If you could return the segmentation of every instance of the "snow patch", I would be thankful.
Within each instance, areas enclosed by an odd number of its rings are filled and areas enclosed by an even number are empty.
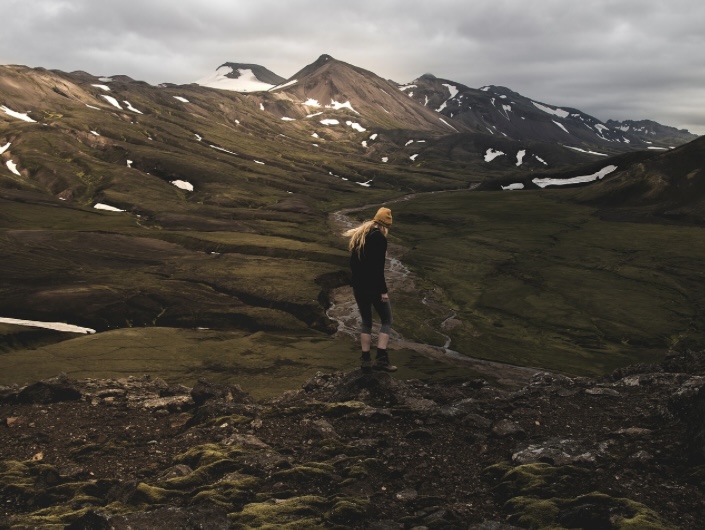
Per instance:
[[[533,105],[539,109],[549,114],[555,115],[561,118],[565,118],[569,116],[569,112],[559,108],[555,109],[549,107],[536,102],[532,101]]]
[[[364,132],[367,130],[358,123],[355,123],[351,121],[346,121],[346,125],[350,126],[350,127],[359,132]]]
[[[441,118],[439,118],[442,123],[443,123],[455,131],[458,132],[458,130],[447,122]]]
[[[97,131],[91,130],[90,133],[96,136],[101,136]]]
[[[348,109],[357,114],[360,114],[355,110],[354,110],[349,100],[344,103],[338,102],[332,99],[331,104],[332,105],[327,105],[326,108],[330,108],[334,110]]]
[[[517,154],[517,161],[516,165],[519,166],[521,166],[523,162],[523,159],[526,154],[526,150],[519,150]]]
[[[186,181],[180,180],[176,180],[169,182],[173,185],[180,189],[188,191],[193,191],[194,189],[193,185],[190,183]]]
[[[11,145],[12,144],[8,142],[7,144],[1,147],[0,148],[0,155],[4,153],[4,152],[8,150]]]
[[[117,108],[121,110],[123,110],[121,106],[117,100],[114,97],[105,95],[100,96],[107,100],[110,104]]]
[[[284,121],[295,121],[295,119],[294,118],[286,117],[282,117],[281,120]]]
[[[563,146],[576,151],[594,155],[603,156],[609,156],[606,154],[597,152],[589,151],[577,147],[567,146],[567,145]]]
[[[236,78],[228,77],[235,72],[230,66],[222,66],[217,69],[215,73],[196,82],[199,85],[217,89],[241,92],[250,92],[267,91],[275,87],[274,85],[262,82],[255,75],[251,69],[238,69],[239,76]]]
[[[319,107],[322,105],[315,99],[310,98],[303,104],[306,106],[315,107]]]
[[[0,318],[0,323],[31,327],[37,327],[45,329],[49,329],[62,332],[89,334],[95,333],[95,330],[88,328],[57,322],[48,322],[34,321],[10,318]]]
[[[297,83],[299,81],[296,79],[294,79],[290,81],[280,85],[275,86],[270,89],[270,91],[272,91],[285,88],[289,86],[291,86]]]
[[[106,91],[111,91],[111,90],[108,86],[100,84],[92,84],[92,86],[100,89]]]
[[[524,189],[524,184],[522,183],[514,183],[507,186],[501,186],[502,190],[519,190]]]
[[[416,161],[416,158],[420,155],[418,154],[414,154],[409,157],[412,161]]]
[[[542,188],[553,185],[555,186],[575,184],[578,183],[587,183],[602,179],[603,178],[617,169],[616,165],[610,165],[603,168],[594,174],[563,179],[548,178],[542,179],[537,178],[532,180],[533,183]]]
[[[324,125],[338,125],[340,122],[338,120],[334,119],[325,119],[320,121],[320,123]]]
[[[210,145],[211,148],[227,153],[233,155],[238,156],[238,154],[234,152],[228,150],[214,145]]]
[[[189,103],[189,100],[183,97],[179,96],[172,96],[179,101],[183,102],[184,103]]]
[[[95,209],[114,212],[124,212],[126,211],[106,204],[104,203],[97,203],[93,206]]]
[[[143,114],[142,112],[135,108],[130,104],[130,102],[125,100],[124,102],[128,110],[132,111],[139,114]]]
[[[500,156],[503,156],[505,153],[501,151],[495,151],[491,148],[488,148],[484,156],[485,163],[486,162],[490,162],[494,160],[496,158]]]
[[[0,110],[3,110],[7,114],[11,116],[22,120],[28,122],[36,123],[36,121],[29,117],[27,113],[21,113],[14,111],[3,105],[0,106]]]
[[[567,133],[570,134],[569,132],[564,125],[554,120],[552,120],[554,124],[555,124],[558,126]]]
[[[7,168],[14,174],[21,177],[21,173],[18,171],[17,166],[12,160],[8,160],[6,163]]]

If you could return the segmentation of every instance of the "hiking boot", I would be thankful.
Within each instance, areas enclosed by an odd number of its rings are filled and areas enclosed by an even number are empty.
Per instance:
[[[364,373],[371,373],[373,368],[373,364],[371,359],[369,356],[365,356],[363,355],[360,360],[360,364],[361,370]]]
[[[397,366],[391,365],[388,360],[383,360],[377,359],[374,364],[373,369],[379,371],[394,372],[398,370]]]

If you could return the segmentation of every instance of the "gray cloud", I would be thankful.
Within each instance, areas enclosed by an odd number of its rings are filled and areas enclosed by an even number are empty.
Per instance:
[[[650,119],[705,135],[705,34],[700,27],[705,17],[705,4],[699,0],[535,0],[531,3],[520,0],[439,0],[432,2],[389,0],[359,0],[347,3],[318,0],[127,0],[110,3],[91,0],[4,0],[4,28],[0,38],[0,63],[23,64],[67,71],[84,70],[97,75],[123,74],[155,84],[163,82],[190,83],[209,74],[225,61],[258,63],[287,78],[324,52],[398,82],[408,82],[426,72],[475,88],[488,84],[503,85],[543,103],[577,108],[600,119]]]

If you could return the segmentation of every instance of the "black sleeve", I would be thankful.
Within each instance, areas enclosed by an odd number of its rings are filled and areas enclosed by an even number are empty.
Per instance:
[[[387,245],[387,239],[380,231],[375,231],[370,233],[367,239],[365,247],[365,260],[371,286],[376,292],[384,293],[388,292],[384,273]]]

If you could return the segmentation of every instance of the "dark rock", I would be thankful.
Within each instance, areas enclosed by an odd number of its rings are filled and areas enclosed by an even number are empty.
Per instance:
[[[90,510],[70,524],[65,526],[63,530],[111,530],[112,527],[107,517],[104,516],[92,510]]]
[[[496,436],[501,438],[508,437],[524,437],[526,434],[524,430],[517,424],[508,420],[504,419],[497,422],[492,428],[492,433]]]
[[[252,403],[252,398],[237,385],[222,385],[214,384],[200,378],[191,390],[191,397],[198,407],[212,399],[224,399],[229,402],[242,403]]]
[[[61,381],[47,381],[45,382],[38,382],[28,386],[21,390],[16,398],[17,403],[24,404],[46,404],[80,400],[82,395],[80,391],[72,383]]]

